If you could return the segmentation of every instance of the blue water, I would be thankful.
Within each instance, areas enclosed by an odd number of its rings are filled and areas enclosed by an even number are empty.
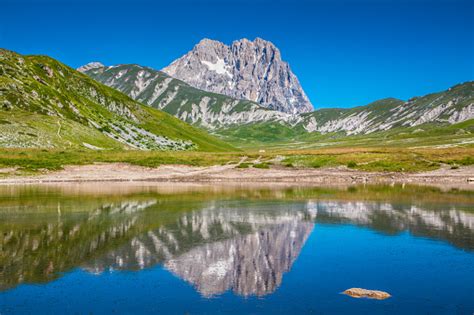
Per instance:
[[[246,229],[232,236],[222,236],[223,232],[214,232],[218,236],[214,241],[191,240],[187,248],[155,264],[149,260],[155,258],[152,253],[147,254],[149,264],[141,262],[141,258],[136,259],[140,266],[116,267],[103,257],[113,258],[134,256],[141,257],[145,250],[136,244],[146,244],[143,237],[152,235],[146,231],[133,236],[109,251],[105,250],[84,259],[71,269],[61,272],[52,281],[42,280],[37,283],[19,283],[0,292],[0,314],[115,314],[157,313],[162,314],[361,314],[474,314],[474,252],[471,247],[474,216],[464,199],[461,210],[454,217],[464,216],[462,220],[450,226],[451,218],[444,226],[433,218],[446,217],[448,213],[438,216],[439,211],[454,211],[456,204],[452,202],[448,205],[422,205],[429,222],[434,222],[433,233],[414,236],[412,227],[388,233],[367,223],[361,224],[360,219],[329,222],[327,215],[320,211],[310,219],[291,215],[299,211],[308,211],[313,206],[301,201],[276,200],[268,201],[227,200],[212,200],[212,208],[207,201],[201,206],[192,205],[194,222],[220,213],[220,218],[209,220],[215,224],[218,220],[223,228],[214,227],[208,231],[225,230],[228,222],[253,221],[255,231]],[[264,274],[269,269],[283,272],[281,283],[258,290],[259,281],[270,281],[272,274],[255,280],[254,274],[248,279],[231,270],[224,275],[218,271],[229,258],[226,253],[236,246],[243,252],[234,257],[234,266],[252,269],[245,261],[245,255],[254,255],[253,264],[258,264],[257,254],[247,247],[256,239],[267,255],[281,255],[291,268],[260,266],[256,275]],[[355,299],[340,293],[351,286],[386,291],[393,296],[385,300]],[[196,224],[182,223],[187,212],[178,215],[179,224],[172,226],[164,224],[162,230],[168,227],[173,235],[184,235]],[[401,211],[386,209],[390,199],[382,207],[365,200],[357,209],[362,213],[369,211],[369,218],[379,211]],[[198,267],[197,277],[212,269],[210,278],[190,280],[180,269],[180,263],[185,264],[188,272],[193,272],[193,265]],[[288,235],[296,240],[292,243],[277,243],[288,224],[292,224]],[[230,287],[221,289],[222,279],[233,273]],[[451,230],[464,224],[462,233],[453,232],[457,236],[443,237]],[[131,243],[142,249],[132,252],[124,249]],[[281,252],[271,246],[289,247],[290,252]],[[340,203],[334,209],[345,206],[346,201],[332,201]],[[222,250],[224,254],[217,259],[213,255]],[[5,223],[9,215],[3,215],[0,222]],[[451,241],[456,237],[463,238],[460,243]],[[167,261],[174,261],[176,266],[171,268]],[[100,271],[92,271],[93,267],[101,265]],[[240,291],[235,286],[252,288]],[[210,261],[199,260],[202,254]],[[324,201],[316,208],[327,206]],[[242,212],[249,214],[236,219]],[[236,256],[243,261],[235,264]],[[200,232],[189,232],[193,235],[204,234]],[[325,217],[318,223],[318,215]],[[366,211],[363,205],[370,205]],[[278,262],[279,258],[268,261]],[[430,229],[425,225],[422,230]],[[398,205],[394,209],[404,208]],[[154,212],[159,209],[147,209]]]

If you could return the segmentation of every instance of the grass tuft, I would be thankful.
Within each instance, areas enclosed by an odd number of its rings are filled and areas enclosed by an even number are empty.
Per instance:
[[[260,163],[257,163],[253,165],[254,168],[263,169],[269,169],[270,167],[270,163],[264,162]]]
[[[357,163],[353,161],[349,161],[347,164],[347,167],[350,168],[355,168],[357,167]]]

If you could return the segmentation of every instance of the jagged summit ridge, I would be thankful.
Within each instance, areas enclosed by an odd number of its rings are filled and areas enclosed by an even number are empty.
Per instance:
[[[256,102],[267,108],[293,114],[313,111],[313,107],[296,77],[291,70],[287,62],[283,61],[279,49],[272,43],[257,37],[254,41],[243,39],[235,41],[229,46],[216,40],[206,39],[201,40],[192,50],[166,67],[162,71],[197,88],[211,92],[227,95],[235,98],[248,100]]]

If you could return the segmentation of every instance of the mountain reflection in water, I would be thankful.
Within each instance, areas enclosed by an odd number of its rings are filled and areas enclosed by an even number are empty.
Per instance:
[[[267,207],[259,208],[228,208],[215,206],[187,213],[181,216],[173,223],[148,232],[134,238],[126,245],[95,260],[85,266],[87,270],[98,273],[102,272],[106,269],[142,269],[160,263],[176,275],[194,285],[203,296],[211,296],[231,289],[239,295],[264,295],[272,292],[281,284],[283,273],[289,271],[314,226],[312,218],[303,207],[272,205],[271,212]]]
[[[262,296],[272,293],[281,285],[284,273],[289,272],[313,230],[319,223],[360,225],[388,235],[406,231],[418,236],[441,240],[468,251],[474,250],[474,215],[472,193],[444,192],[427,188],[423,191],[424,201],[417,201],[417,196],[408,191],[391,195],[389,187],[382,199],[369,188],[333,190],[311,188],[244,190],[210,192],[206,189],[174,192],[151,189],[139,189],[135,187],[131,193],[101,195],[72,193],[58,189],[26,189],[0,191],[0,289],[7,290],[21,283],[39,283],[55,280],[64,272],[79,267],[92,273],[117,270],[140,270],[160,264],[175,275],[191,284],[205,297],[221,294],[229,290],[240,296]],[[440,203],[439,194],[445,195]]]

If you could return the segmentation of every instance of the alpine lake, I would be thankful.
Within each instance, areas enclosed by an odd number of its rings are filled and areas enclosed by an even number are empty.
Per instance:
[[[71,183],[55,184],[0,186],[0,314],[309,314],[474,314],[474,191],[453,188],[401,185],[369,185],[341,187],[289,186],[283,185],[143,183]],[[388,292],[391,296],[386,299],[356,298],[342,293],[348,288],[361,288]]]

